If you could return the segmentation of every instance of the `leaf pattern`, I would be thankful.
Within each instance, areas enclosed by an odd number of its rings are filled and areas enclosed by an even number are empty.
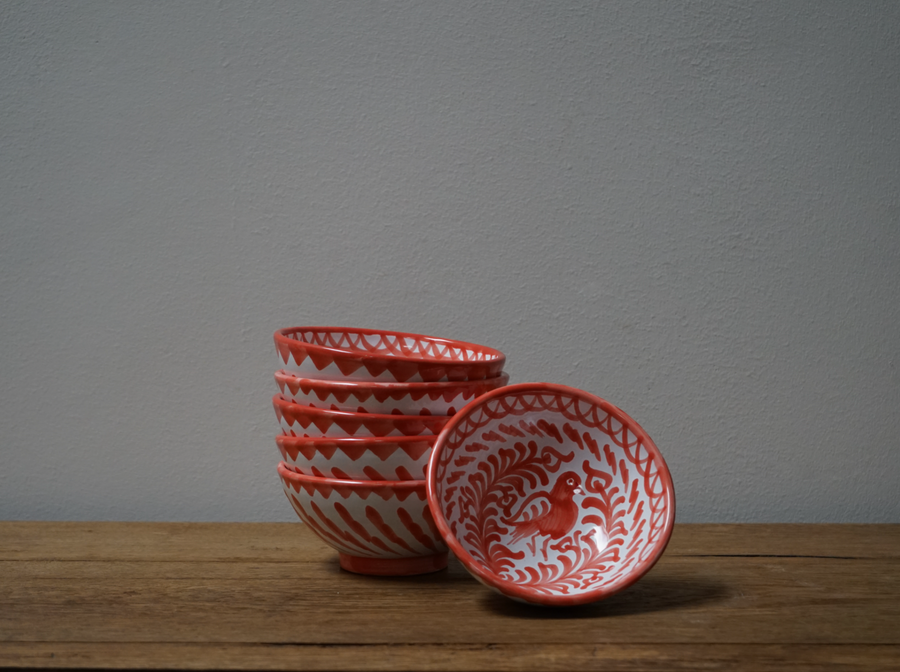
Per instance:
[[[660,471],[665,465],[649,438],[613,411],[562,392],[497,395],[472,410],[453,427],[435,464],[435,490],[444,519],[464,551],[500,581],[509,581],[543,595],[574,595],[606,586],[614,588],[657,557],[660,541],[668,529],[670,493]],[[513,508],[534,493],[548,490],[562,466],[581,472],[583,487],[579,518],[572,530],[560,538],[535,532],[531,539],[512,541],[512,527],[508,524]]]

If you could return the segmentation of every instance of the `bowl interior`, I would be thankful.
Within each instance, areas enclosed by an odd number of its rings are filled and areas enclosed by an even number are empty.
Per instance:
[[[276,340],[279,336],[310,345],[319,346],[349,354],[364,355],[375,355],[420,360],[475,362],[495,361],[503,358],[502,353],[491,348],[465,342],[400,332],[330,327],[296,327],[276,331]]]
[[[654,565],[669,539],[674,518],[674,494],[670,474],[656,446],[639,425],[612,404],[579,390],[551,384],[520,384],[497,390],[480,398],[452,420],[438,438],[429,467],[429,499],[438,524],[455,554],[478,579],[512,597],[541,604],[575,604],[604,598],[634,582]]]

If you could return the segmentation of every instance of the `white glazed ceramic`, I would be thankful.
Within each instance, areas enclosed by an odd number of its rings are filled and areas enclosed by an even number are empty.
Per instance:
[[[287,435],[340,437],[345,436],[409,436],[431,434],[437,434],[452,416],[436,416],[418,415],[414,416],[359,413],[318,409],[291,403],[279,394],[273,397],[273,405],[283,433]]]
[[[281,435],[276,437],[276,444],[285,464],[294,470],[309,475],[347,480],[369,480],[374,481],[397,480],[424,480],[427,464],[436,436],[368,437],[313,438]]]
[[[633,584],[651,568],[664,551],[674,524],[675,502],[672,481],[662,455],[645,431],[623,411],[595,396],[566,386],[529,382],[498,389],[479,398],[453,417],[437,439],[428,468],[428,494],[435,521],[453,553],[480,582],[514,599],[544,605],[575,605],[603,599]]]
[[[425,382],[402,383],[308,379],[299,378],[288,371],[280,370],[274,376],[283,396],[294,403],[323,409],[384,414],[421,415],[452,415],[480,395],[508,384],[509,376],[505,373],[488,379],[471,381]]]
[[[341,567],[351,572],[379,575],[404,575],[428,573],[441,569],[447,565],[447,548],[436,528],[428,506],[424,481],[357,481],[329,479],[296,473],[280,462],[277,469],[286,495],[301,520],[326,543],[339,552]]]

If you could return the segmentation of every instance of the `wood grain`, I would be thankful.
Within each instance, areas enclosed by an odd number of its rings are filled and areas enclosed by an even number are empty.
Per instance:
[[[900,670],[900,526],[678,525],[669,548],[655,568],[632,588],[603,602],[570,609],[547,609],[518,604],[484,589],[453,558],[447,570],[430,575],[398,578],[358,576],[339,570],[335,553],[298,524],[0,523],[0,668],[328,670],[588,669],[627,670],[650,669],[795,669]]]
[[[451,671],[491,670],[515,672],[530,670],[569,672],[575,670],[617,672],[704,670],[737,672],[828,671],[860,672],[874,670],[897,671],[899,659],[895,647],[872,645],[819,645],[815,646],[654,644],[650,645],[592,644],[570,645],[379,645],[348,647],[308,645],[261,645],[246,644],[191,645],[162,643],[158,644],[41,644],[35,645],[13,644],[0,646],[0,668],[27,669],[269,670],[274,671],[302,670],[314,672],[339,671]]]
[[[128,523],[0,522],[0,560],[111,560],[305,562],[317,563],[334,556],[334,552],[298,523]],[[667,557],[683,555],[743,555],[863,558],[900,558],[900,525],[704,524],[700,525],[676,525],[666,553]]]

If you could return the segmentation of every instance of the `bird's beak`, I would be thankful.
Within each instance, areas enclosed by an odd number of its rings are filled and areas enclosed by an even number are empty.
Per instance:
[[[585,494],[584,490],[580,487],[576,487],[573,491],[573,494],[581,495]]]

